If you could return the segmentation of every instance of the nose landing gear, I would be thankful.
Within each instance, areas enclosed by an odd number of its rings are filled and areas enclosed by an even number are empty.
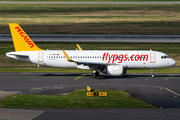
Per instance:
[[[153,69],[151,69],[151,76],[153,79],[155,75],[154,74]]]

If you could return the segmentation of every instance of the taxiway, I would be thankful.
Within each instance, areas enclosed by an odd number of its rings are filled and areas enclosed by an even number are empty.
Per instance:
[[[10,113],[13,118],[19,117],[14,113],[20,112],[23,117],[28,117],[35,120],[41,120],[53,118],[54,119],[59,119],[63,118],[72,119],[78,118],[77,119],[83,118],[92,119],[97,118],[104,119],[114,115],[113,119],[121,118],[122,119],[158,119],[180,119],[179,111],[180,113],[180,86],[180,74],[156,74],[156,78],[152,78],[147,74],[128,74],[122,77],[107,77],[106,75],[102,74],[95,79],[91,78],[90,74],[82,73],[0,73],[0,98],[4,97],[11,94],[29,94],[52,95],[61,95],[65,93],[69,93],[77,89],[86,89],[87,86],[89,86],[93,89],[105,89],[122,90],[127,92],[133,96],[148,103],[158,107],[160,109],[8,109],[0,108],[0,115],[2,119],[7,119]],[[71,114],[71,116],[67,115]]]
[[[166,43],[179,43],[180,41],[180,35],[67,35],[49,34],[29,34],[29,37],[35,42],[149,42],[157,43],[161,42]],[[12,37],[11,34],[0,34],[0,41],[12,41]]]

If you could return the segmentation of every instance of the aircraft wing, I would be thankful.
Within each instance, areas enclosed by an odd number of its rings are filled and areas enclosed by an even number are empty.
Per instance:
[[[96,62],[91,62],[83,61],[85,62],[81,61],[76,61],[74,62],[78,64],[91,65],[102,66],[106,66],[108,64],[104,63]]]
[[[104,66],[105,68],[105,66],[114,64],[116,63],[108,63],[96,62],[82,61],[75,61],[70,58],[64,50],[62,50],[66,58],[69,62],[74,62],[79,65],[82,64],[90,66]]]

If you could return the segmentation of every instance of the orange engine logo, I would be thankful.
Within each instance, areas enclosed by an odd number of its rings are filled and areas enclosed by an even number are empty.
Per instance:
[[[29,46],[31,48],[35,47],[35,43],[34,45],[31,40],[26,34],[26,32],[25,34],[19,26],[14,28],[18,30],[17,31],[24,39],[24,40]]]

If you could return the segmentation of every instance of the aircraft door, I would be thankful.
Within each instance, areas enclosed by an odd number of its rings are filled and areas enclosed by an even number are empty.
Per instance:
[[[155,61],[155,53],[150,53],[150,63],[155,63],[156,59]]]
[[[38,55],[38,62],[44,62],[43,58],[44,54],[43,52],[39,52]]]

